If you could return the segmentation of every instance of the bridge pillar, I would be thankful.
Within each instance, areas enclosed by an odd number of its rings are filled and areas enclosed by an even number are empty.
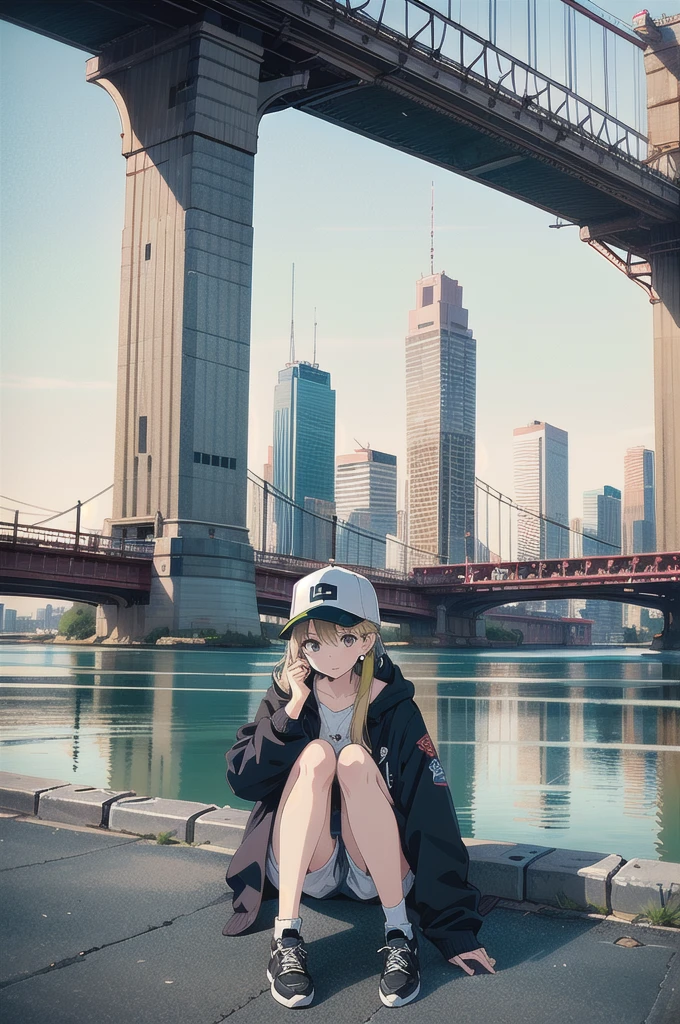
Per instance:
[[[662,633],[654,638],[651,645],[652,649],[657,650],[680,650],[680,599],[672,598],[663,610],[664,614],[664,625]]]
[[[476,614],[461,614],[461,608],[456,608],[453,614],[448,606],[443,602],[436,606],[437,615],[435,633],[442,645],[451,646],[486,646],[490,644],[486,637],[484,617]]]
[[[259,72],[263,51],[259,44],[204,21],[175,32],[145,30],[120,40],[87,62],[87,79],[108,91],[120,113],[126,172],[125,222],[123,230],[114,493],[111,533],[135,538],[156,536],[152,592],[142,631],[163,625],[172,630],[210,628],[260,634],[255,585],[253,552],[246,527],[247,439],[252,249],[253,176],[259,118],[266,107],[285,90],[306,85],[305,74],[260,85]],[[105,627],[129,636],[125,613],[116,628],[108,607]],[[140,631],[138,617],[129,617],[131,629]]]
[[[680,223],[652,230],[649,260],[652,271],[652,284],[660,299],[654,306],[654,354],[657,551],[671,551],[680,549]],[[653,20],[644,12],[638,18],[637,31],[648,44],[644,55],[647,89],[649,152],[647,163],[678,181],[680,177],[680,14]]]

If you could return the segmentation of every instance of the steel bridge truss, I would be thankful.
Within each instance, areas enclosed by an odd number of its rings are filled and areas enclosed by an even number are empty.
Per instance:
[[[437,61],[452,71],[505,99],[518,101],[522,107],[540,115],[559,128],[580,133],[609,152],[640,164],[648,158],[648,141],[646,136],[564,85],[538,71],[452,19],[450,0],[447,15],[421,0],[390,0],[388,17],[388,0],[308,0],[304,7],[326,8],[335,17],[339,16],[365,29],[365,44],[373,37],[381,36],[403,47],[403,64],[410,52]],[[667,180],[662,172],[647,167],[648,172]],[[496,103],[491,95],[489,105]]]

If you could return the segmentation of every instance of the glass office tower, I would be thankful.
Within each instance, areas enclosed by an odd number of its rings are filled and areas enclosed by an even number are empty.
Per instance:
[[[627,554],[652,552],[656,550],[656,538],[654,460],[654,452],[642,446],[627,449],[624,459],[624,481],[622,523],[622,553]]]
[[[397,530],[397,456],[362,447],[351,454],[338,456],[336,460],[336,510],[338,519],[357,527],[380,539],[375,541],[348,530],[338,530],[338,542],[337,555],[339,561],[359,565],[385,567],[386,547],[386,534],[395,535]]]
[[[518,560],[568,558],[570,553],[568,523],[568,435],[566,431],[541,421],[536,420],[525,427],[516,428],[513,432],[513,453],[515,497],[518,505],[526,510],[517,514]]]
[[[331,388],[330,374],[305,360],[289,364],[279,372],[274,398],[273,482],[275,487],[289,497],[298,509],[280,499],[276,501],[277,546],[279,553],[311,558],[325,559],[331,553],[308,549],[311,542],[305,542],[305,535],[318,538],[318,531],[305,529],[305,521],[318,506],[309,506],[307,516],[303,511],[307,499],[319,499],[326,503],[334,503],[335,434],[335,392]],[[315,541],[311,547],[319,547]]]
[[[614,556],[621,553],[621,491],[609,485],[583,493],[583,556]],[[585,610],[585,617],[594,620],[592,635],[594,643],[610,643],[621,642],[623,638],[622,627],[623,604],[612,601],[595,601],[587,600]]]

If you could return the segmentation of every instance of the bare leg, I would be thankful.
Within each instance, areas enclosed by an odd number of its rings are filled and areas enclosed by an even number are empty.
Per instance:
[[[313,870],[328,862],[333,852],[336,841],[331,837],[329,828],[331,785],[335,774],[336,762],[334,750],[326,741],[314,740],[307,745],[294,765],[284,788],[276,815],[272,839],[273,852],[279,866],[279,918],[298,918],[303,881],[308,870]]]
[[[342,749],[337,759],[337,772],[342,794],[342,837],[348,851],[358,867],[372,875],[382,906],[393,907],[399,904],[403,898],[402,880],[410,867],[402,852],[397,822],[392,807],[392,800],[375,763],[366,750],[357,744],[350,744]]]

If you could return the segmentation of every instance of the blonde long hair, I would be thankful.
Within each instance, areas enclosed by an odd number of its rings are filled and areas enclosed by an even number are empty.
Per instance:
[[[341,634],[351,633],[360,638],[373,635],[379,638],[379,630],[376,624],[365,619],[351,627],[341,627],[333,623],[318,619],[303,621],[294,627],[288,641],[286,651],[283,657],[274,668],[274,678],[278,686],[286,693],[291,694],[291,688],[287,676],[287,668],[298,659],[302,643],[310,636],[309,629],[312,620],[320,642],[337,644]],[[350,728],[350,741],[362,746],[370,753],[371,749],[367,725],[368,710],[370,702],[370,693],[375,667],[375,642],[373,647],[365,656],[363,662],[354,664],[353,671],[360,676]]]

